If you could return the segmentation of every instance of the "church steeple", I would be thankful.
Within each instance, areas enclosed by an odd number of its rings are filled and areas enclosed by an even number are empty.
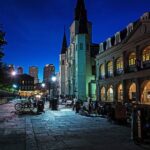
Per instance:
[[[67,42],[66,37],[65,30],[64,28],[64,33],[62,45],[61,54],[65,54],[67,49]]]
[[[84,33],[88,33],[87,22],[87,12],[85,8],[85,5],[84,0],[77,0],[77,4],[75,10],[75,20],[78,21],[79,21],[79,33],[82,33],[80,34]]]

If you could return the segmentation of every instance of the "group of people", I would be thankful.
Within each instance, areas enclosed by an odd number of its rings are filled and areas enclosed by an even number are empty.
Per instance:
[[[89,114],[89,115],[93,113],[98,114],[99,114],[100,109],[100,105],[98,101],[93,101],[92,98],[89,97],[86,102],[83,102],[79,100],[76,99],[78,98],[74,98],[73,101],[73,110],[77,111],[75,112],[78,113],[82,113]]]

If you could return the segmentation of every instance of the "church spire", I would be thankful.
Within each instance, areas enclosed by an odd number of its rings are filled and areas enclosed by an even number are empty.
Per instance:
[[[65,26],[64,28],[64,33],[62,45],[61,54],[65,54],[65,53],[67,49],[67,43],[65,31]]]
[[[77,4],[75,10],[75,20],[79,20],[81,18],[79,17],[84,17],[82,16],[81,15],[82,12],[82,15],[85,15],[84,18],[86,15],[86,11],[84,1],[85,0],[77,0]]]
[[[77,4],[75,10],[75,20],[79,21],[79,33],[88,33],[87,22],[87,12],[85,8],[85,5],[84,0],[77,0]]]

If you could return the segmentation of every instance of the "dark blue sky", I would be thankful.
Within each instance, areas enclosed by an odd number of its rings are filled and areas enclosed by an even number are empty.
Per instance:
[[[26,73],[28,73],[28,67],[32,65],[38,66],[40,72],[39,74],[41,80],[43,73],[43,68],[45,64],[54,64],[57,72],[59,69],[59,55],[61,47],[63,34],[64,25],[66,25],[67,38],[69,44],[69,27],[73,21],[74,15],[74,9],[76,4],[76,0],[0,0],[0,24],[3,24],[3,27],[6,32],[6,39],[8,44],[5,48],[5,56],[4,61],[8,64],[14,64],[17,66],[23,66]],[[85,0],[87,10],[88,14],[88,18],[93,24],[93,42],[98,43],[112,36],[116,32],[125,28],[127,24],[136,20],[145,12],[150,11],[150,0]]]

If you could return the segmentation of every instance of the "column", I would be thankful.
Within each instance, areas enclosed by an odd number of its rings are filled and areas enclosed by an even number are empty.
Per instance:
[[[124,80],[122,81],[123,93],[123,103],[127,102],[128,100],[128,92],[126,88],[126,81]]]
[[[124,70],[123,68],[124,74],[127,72],[128,61],[126,57],[126,52],[124,50],[123,55],[123,64]]]
[[[100,92],[100,87],[98,79],[96,82],[96,86],[97,98],[98,101],[101,101]]]
[[[105,73],[105,78],[109,77],[108,76],[107,71],[107,64],[106,59],[104,63]]]
[[[113,78],[116,74],[116,68],[115,59],[114,56],[112,60],[113,66]]]
[[[142,60],[139,48],[139,46],[137,46],[136,49],[136,65],[137,71],[141,69],[141,62]]]
[[[139,102],[140,102],[141,94],[140,86],[140,82],[139,79],[136,79],[136,101]]]
[[[113,98],[115,103],[117,103],[117,85],[114,84],[113,89]]]

